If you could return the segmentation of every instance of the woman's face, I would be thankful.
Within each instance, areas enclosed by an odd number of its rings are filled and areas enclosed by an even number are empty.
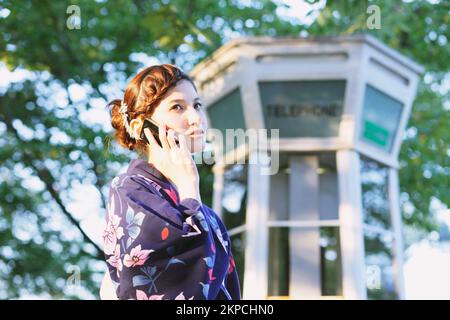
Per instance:
[[[165,97],[158,106],[151,117],[156,123],[161,124],[165,123],[167,127],[172,129],[177,133],[185,134],[187,138],[187,143],[191,153],[201,152],[205,146],[205,141],[207,125],[206,115],[199,97],[191,83],[186,80],[180,80],[174,88],[170,89]]]

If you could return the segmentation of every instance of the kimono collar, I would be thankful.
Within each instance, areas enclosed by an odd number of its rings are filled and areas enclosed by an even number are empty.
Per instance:
[[[152,180],[159,184],[165,192],[171,199],[175,205],[179,205],[179,196],[177,191],[175,187],[168,180],[153,164],[149,163],[145,160],[139,159],[133,159],[130,163],[127,172],[128,175],[139,174]]]

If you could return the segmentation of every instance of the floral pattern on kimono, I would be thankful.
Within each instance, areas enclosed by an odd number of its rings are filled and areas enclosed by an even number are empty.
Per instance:
[[[103,234],[104,253],[109,273],[119,299],[158,300],[240,300],[240,289],[238,276],[231,250],[230,240],[226,229],[220,218],[212,209],[196,200],[189,198],[179,202],[176,190],[158,170],[144,160],[136,159],[131,161],[127,172],[119,175],[113,179],[110,188],[105,230]]]

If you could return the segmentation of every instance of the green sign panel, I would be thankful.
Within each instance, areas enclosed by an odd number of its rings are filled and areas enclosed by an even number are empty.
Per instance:
[[[403,107],[403,105],[398,101],[369,85],[367,85],[365,92],[362,119],[362,127],[360,133],[360,139],[385,151],[390,152],[396,135]]]
[[[365,121],[364,126],[364,131],[363,136],[367,139],[375,143],[384,148],[388,145],[389,137],[389,131],[381,127],[374,123],[369,121]]]

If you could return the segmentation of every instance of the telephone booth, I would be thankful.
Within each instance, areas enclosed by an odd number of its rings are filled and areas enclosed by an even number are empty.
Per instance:
[[[213,208],[224,220],[231,236],[232,248],[242,287],[243,299],[400,299],[404,298],[402,269],[403,263],[402,224],[399,204],[398,159],[399,149],[423,68],[408,58],[368,35],[317,38],[288,38],[254,37],[236,39],[226,44],[195,66],[190,73],[197,85],[208,115],[209,127],[223,133],[230,129],[248,132],[266,129],[268,148],[261,150],[243,139],[222,144],[223,156],[213,167],[214,179]],[[274,169],[268,174],[262,174],[262,168]]]

